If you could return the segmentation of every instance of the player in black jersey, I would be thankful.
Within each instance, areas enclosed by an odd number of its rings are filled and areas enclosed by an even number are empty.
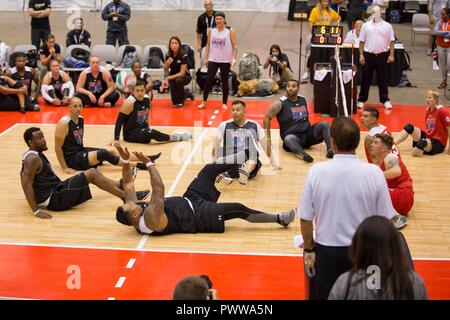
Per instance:
[[[123,183],[126,196],[126,203],[116,209],[116,217],[119,222],[125,225],[132,226],[140,233],[156,235],[161,235],[175,233],[223,233],[225,229],[225,221],[237,218],[243,219],[253,223],[277,223],[286,227],[295,219],[296,208],[279,214],[269,214],[251,209],[239,203],[217,203],[220,193],[215,186],[215,178],[220,173],[231,169],[238,164],[218,164],[214,163],[206,165],[188,187],[183,197],[170,197],[164,198],[164,185],[154,163],[140,152],[133,152],[142,162],[146,163],[150,176],[152,191],[150,202],[139,202],[135,195],[134,184],[131,178],[130,167],[127,160],[131,156],[127,149],[123,150],[120,146],[116,146],[121,156],[124,160],[123,173]]]
[[[80,114],[83,107],[81,100],[75,96],[70,102],[69,107],[69,114],[61,118],[57,125],[55,135],[55,152],[59,162],[64,172],[69,173],[74,173],[74,170],[85,170],[100,165],[105,161],[115,165],[122,165],[121,161],[115,149],[109,150],[98,148],[85,147],[83,143],[84,133],[84,119]],[[159,154],[150,157],[155,160],[161,155]],[[142,169],[147,169],[142,162],[139,167]],[[134,161],[133,167],[138,166]]]
[[[53,105],[60,106],[65,106],[69,104],[70,100],[74,95],[74,87],[71,79],[69,75],[60,68],[60,63],[56,60],[50,61],[50,71],[44,77],[42,81],[41,89],[41,93],[45,100],[49,103]]]
[[[40,109],[39,104],[33,104],[28,97],[28,92],[27,88],[20,83],[7,76],[3,76],[1,68],[0,69],[0,111],[19,111],[24,114],[27,111],[39,111]]]
[[[280,135],[283,142],[283,149],[289,152],[293,152],[306,162],[312,162],[313,158],[303,150],[324,141],[327,147],[326,158],[333,158],[333,152],[331,148],[329,124],[325,121],[320,122],[313,125],[310,124],[306,100],[303,96],[299,95],[299,82],[296,80],[288,80],[286,88],[286,96],[282,97],[272,105],[266,114],[264,121],[264,128],[266,129],[267,141],[267,149],[270,153],[271,147],[271,139],[270,122],[276,116],[280,127]]]
[[[39,128],[31,127],[24,132],[24,139],[29,149],[22,157],[21,182],[28,204],[36,217],[43,219],[49,219],[53,216],[44,209],[63,211],[82,203],[92,198],[91,193],[89,188],[89,184],[93,184],[105,191],[112,194],[125,201],[125,194],[121,181],[114,181],[107,178],[94,168],[82,172],[64,181],[60,180],[53,170],[49,161],[43,152],[48,149],[43,133]],[[136,193],[136,197],[143,199],[151,192],[147,190]]]
[[[106,68],[102,67],[100,58],[92,55],[89,59],[89,67],[81,72],[76,87],[76,96],[82,100],[84,106],[90,106],[111,107],[118,101],[120,97],[119,93],[115,92],[115,86],[111,74]]]
[[[173,142],[189,140],[192,138],[190,133],[177,134],[177,133],[170,135],[150,128],[148,118],[150,110],[150,98],[145,93],[146,87],[143,79],[137,79],[132,95],[126,99],[122,105],[116,121],[114,136],[114,143],[118,143],[122,127],[123,127],[124,141],[147,144],[154,140],[158,142]]]
[[[38,95],[38,91],[39,79],[38,74],[35,69],[30,67],[26,66],[26,57],[24,53],[17,53],[15,60],[15,66],[7,71],[7,75],[16,81],[19,81],[22,85],[27,87],[28,91],[28,96],[33,104],[38,104],[36,99]],[[35,89],[33,92],[33,81],[35,84]]]

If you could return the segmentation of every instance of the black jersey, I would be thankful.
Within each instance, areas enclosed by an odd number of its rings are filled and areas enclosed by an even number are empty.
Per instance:
[[[25,66],[25,70],[24,70],[23,74],[19,74],[19,73],[16,67],[11,68],[10,70],[11,74],[11,78],[15,80],[16,81],[20,81],[23,85],[27,87],[28,91],[28,95],[30,95],[32,91],[33,76],[32,69],[29,67]]]
[[[127,98],[127,101],[133,103],[133,109],[131,113],[127,117],[123,124],[124,138],[128,134],[137,129],[144,129],[149,127],[148,117],[150,108],[150,99],[148,95],[145,95],[142,101],[138,100],[132,95]]]
[[[68,124],[68,133],[64,141],[62,148],[65,159],[67,163],[71,157],[76,153],[84,150],[83,140],[84,128],[84,120],[82,116],[79,116],[77,124],[71,120],[70,116],[65,116],[60,119]]]
[[[7,88],[9,88],[9,85],[5,77],[1,76],[0,77],[0,86]],[[9,95],[5,93],[0,93],[0,101],[6,99],[6,97]]]
[[[303,133],[307,131],[310,126],[308,118],[309,116],[307,108],[307,103],[304,97],[299,95],[296,102],[293,102],[285,96],[280,98],[282,106],[281,111],[278,113],[277,118],[280,128],[280,133],[282,140],[287,134],[298,133]]]
[[[86,69],[86,81],[84,87],[87,90],[95,95],[96,94],[100,95],[104,93],[108,88],[107,84],[103,79],[103,72],[107,71],[104,67],[100,67],[99,74],[95,78],[92,74],[91,69],[90,67]]]
[[[52,85],[56,93],[61,95],[62,93],[62,89],[63,83],[64,85],[62,74],[63,76],[63,72],[61,69],[58,73],[58,77],[57,79],[53,78],[52,72],[51,74],[50,72],[50,85]]]
[[[51,195],[53,191],[61,181],[57,175],[54,172],[47,157],[43,153],[39,153],[36,151],[30,150],[23,154],[22,161],[22,172],[23,170],[23,163],[28,155],[33,154],[39,156],[42,161],[43,165],[42,170],[34,176],[33,187],[35,198],[36,204],[41,204],[45,202]]]
[[[221,135],[222,135],[224,143],[223,144],[223,156],[237,153],[243,151],[248,151],[257,152],[257,141],[263,139],[264,133],[261,128],[255,121],[247,120],[243,126],[240,126],[233,121],[234,120],[230,120],[220,124],[218,130]]]

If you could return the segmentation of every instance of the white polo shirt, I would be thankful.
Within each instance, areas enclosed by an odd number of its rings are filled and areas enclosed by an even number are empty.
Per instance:
[[[390,42],[395,40],[393,27],[387,22],[381,19],[380,22],[375,22],[371,20],[363,24],[360,34],[359,38],[360,42],[364,42],[364,52],[370,52],[368,53],[378,54],[383,53],[389,51],[390,47]]]
[[[316,243],[326,246],[337,247],[350,246],[354,234],[361,222],[369,216],[378,215],[391,219],[394,215],[394,211],[385,178],[381,170],[378,166],[361,161],[356,155],[346,155],[336,154],[332,160],[318,163],[312,166],[305,181],[304,189],[299,207],[301,220],[316,221]]]

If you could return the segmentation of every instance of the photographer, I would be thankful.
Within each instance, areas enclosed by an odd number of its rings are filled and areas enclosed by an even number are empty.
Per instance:
[[[212,289],[212,283],[208,276],[204,275],[200,276],[188,276],[179,281],[176,286],[173,293],[173,300],[218,300],[217,295],[217,290]]]
[[[263,66],[265,69],[269,68],[269,77],[275,81],[281,86],[284,86],[284,84],[293,78],[293,73],[290,66],[289,60],[286,54],[283,54],[279,45],[275,44],[271,46],[269,54]]]

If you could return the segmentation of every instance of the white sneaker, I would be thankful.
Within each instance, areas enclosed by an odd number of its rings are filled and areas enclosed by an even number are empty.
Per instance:
[[[439,70],[439,66],[435,60],[433,60],[432,67],[433,65],[433,70]]]
[[[243,185],[246,185],[248,181],[249,175],[248,167],[247,167],[245,163],[241,165],[238,170],[239,174],[239,183]]]
[[[384,101],[384,108],[387,109],[392,109],[393,106],[392,105],[390,101],[386,101],[385,103]]]
[[[309,81],[310,77],[310,75],[309,71],[308,71],[304,72],[304,73],[301,79],[301,82],[305,82]]]
[[[408,224],[408,220],[406,217],[399,214],[397,214],[391,220],[396,228],[397,229],[401,229],[407,225]]]
[[[226,172],[225,172],[218,175],[217,176],[215,182],[219,184],[228,185],[229,185],[233,182],[233,178],[231,178],[229,174]]]
[[[364,102],[358,101],[357,104],[357,108],[361,109],[364,108]]]

